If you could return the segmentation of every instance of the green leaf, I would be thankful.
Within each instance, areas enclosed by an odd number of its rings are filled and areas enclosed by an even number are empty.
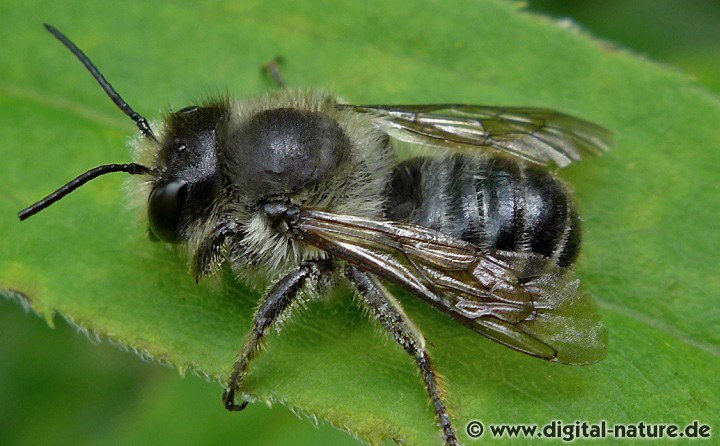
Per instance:
[[[586,245],[577,270],[587,290],[597,298],[611,337],[608,359],[590,367],[566,367],[529,358],[479,337],[411,296],[399,296],[409,314],[425,334],[437,367],[446,379],[449,404],[459,431],[473,418],[488,423],[545,423],[555,419],[630,423],[639,421],[688,423],[695,419],[718,426],[720,331],[717,212],[720,200],[713,181],[720,168],[720,102],[680,74],[593,40],[571,27],[522,12],[510,2],[465,0],[448,5],[427,1],[410,6],[391,2],[302,2],[279,6],[259,1],[154,5],[75,2],[3,5],[0,61],[1,209],[0,287],[3,295],[24,299],[50,322],[55,312],[96,333],[175,366],[224,381],[247,330],[259,293],[249,284],[235,284],[229,275],[195,285],[176,249],[147,241],[138,210],[129,210],[119,176],[96,181],[25,223],[19,223],[15,213],[91,166],[131,159],[123,143],[136,129],[118,112],[74,59],[40,27],[48,19],[89,54],[129,103],[150,117],[191,104],[208,91],[228,91],[237,96],[255,95],[271,88],[258,72],[263,62],[278,54],[284,56],[283,75],[293,87],[326,87],[353,103],[446,102],[543,106],[569,112],[605,125],[615,133],[617,146],[604,157],[584,162],[560,172],[574,186],[584,219]],[[268,350],[252,367],[246,390],[255,399],[278,402],[328,421],[374,444],[388,438],[419,445],[439,445],[439,432],[413,361],[360,313],[343,288],[326,300],[314,302],[268,342]]]

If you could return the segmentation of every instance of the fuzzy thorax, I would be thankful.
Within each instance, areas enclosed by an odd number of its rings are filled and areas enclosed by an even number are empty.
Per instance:
[[[363,115],[347,110],[337,110],[335,100],[323,93],[287,91],[251,102],[237,102],[229,128],[242,125],[243,121],[262,111],[272,108],[291,108],[322,113],[337,121],[349,141],[350,156],[341,169],[321,183],[276,198],[280,201],[288,202],[304,207],[338,213],[377,218],[382,216],[384,191],[393,163],[393,155],[384,133],[375,128],[367,115]],[[304,260],[325,257],[323,252],[295,239],[287,232],[275,226],[262,210],[252,210],[252,204],[242,202],[249,197],[243,195],[243,184],[236,184],[234,194],[239,199],[233,200],[232,207],[227,212],[243,225],[245,234],[232,251],[239,253],[231,259],[233,266],[237,268],[246,265],[259,266],[272,274],[294,268]]]

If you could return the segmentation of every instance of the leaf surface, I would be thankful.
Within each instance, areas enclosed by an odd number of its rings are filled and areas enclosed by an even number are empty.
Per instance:
[[[259,1],[123,5],[110,2],[7,2],[2,8],[0,67],[0,188],[4,191],[0,206],[0,291],[7,297],[25,295],[34,309],[49,320],[57,313],[94,332],[180,368],[224,381],[247,330],[259,293],[249,284],[238,284],[226,273],[220,279],[195,285],[181,256],[172,247],[147,241],[138,210],[130,210],[119,176],[97,180],[22,225],[15,213],[84,170],[99,164],[131,160],[124,143],[136,128],[118,112],[73,57],[40,27],[48,19],[86,51],[128,102],[151,119],[217,91],[244,98],[273,88],[258,72],[261,64],[277,54],[284,57],[283,74],[291,86],[328,88],[352,103],[468,103],[555,108],[600,123],[615,132],[617,146],[604,157],[585,161],[559,173],[574,186],[584,220],[586,244],[577,269],[586,289],[597,298],[611,337],[607,360],[589,367],[565,367],[526,357],[476,335],[409,295],[399,297],[426,336],[437,367],[446,379],[449,403],[460,431],[472,418],[488,423],[545,423],[554,419],[623,422],[641,421],[718,424],[719,387],[713,383],[720,368],[720,277],[718,273],[720,193],[712,186],[720,166],[720,102],[681,74],[593,40],[573,28],[522,12],[517,5],[496,1],[459,1],[451,8],[440,2],[421,2],[412,7],[392,2],[298,2],[280,7]],[[253,398],[276,401],[326,420],[374,444],[389,438],[420,445],[440,444],[434,418],[412,360],[357,310],[346,290],[341,289],[326,300],[314,302],[269,340],[267,353],[254,363],[246,387]]]

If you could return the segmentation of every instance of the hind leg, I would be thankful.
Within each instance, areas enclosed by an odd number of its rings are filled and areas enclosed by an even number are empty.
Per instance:
[[[351,266],[346,269],[345,274],[357,290],[364,303],[371,312],[392,335],[397,342],[415,359],[426,387],[429,396],[433,404],[436,415],[442,428],[446,445],[451,446],[459,445],[456,433],[446,407],[439,381],[438,376],[433,367],[425,347],[425,341],[421,333],[404,312],[401,306],[395,299],[380,283],[376,278]]]

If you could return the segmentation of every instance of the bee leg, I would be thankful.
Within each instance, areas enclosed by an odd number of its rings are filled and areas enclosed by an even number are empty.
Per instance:
[[[331,265],[326,261],[306,261],[299,267],[276,282],[263,298],[255,313],[253,327],[244,344],[234,365],[233,371],[230,377],[227,388],[223,394],[223,399],[226,409],[232,411],[242,410],[246,407],[247,401],[239,405],[235,403],[235,394],[240,388],[249,364],[256,356],[264,344],[264,338],[273,324],[288,308],[297,297],[308,280],[317,281],[321,275],[331,272]]]
[[[364,303],[376,318],[393,336],[396,341],[410,354],[415,358],[436,414],[442,427],[446,446],[459,446],[457,435],[445,405],[443,393],[438,375],[435,371],[426,350],[424,338],[418,329],[404,312],[399,303],[381,284],[374,276],[365,273],[352,266],[346,269],[345,274],[357,290]]]
[[[234,238],[239,240],[244,235],[235,222],[231,221],[223,221],[214,227],[210,234],[204,237],[195,250],[190,263],[190,271],[197,283],[202,278],[213,274],[217,271],[224,261],[223,252],[228,241]]]
[[[286,88],[286,84],[281,74],[280,67],[281,62],[282,64],[282,58],[279,56],[275,56],[274,58],[262,65],[262,71],[271,77],[277,87],[282,89]]]

